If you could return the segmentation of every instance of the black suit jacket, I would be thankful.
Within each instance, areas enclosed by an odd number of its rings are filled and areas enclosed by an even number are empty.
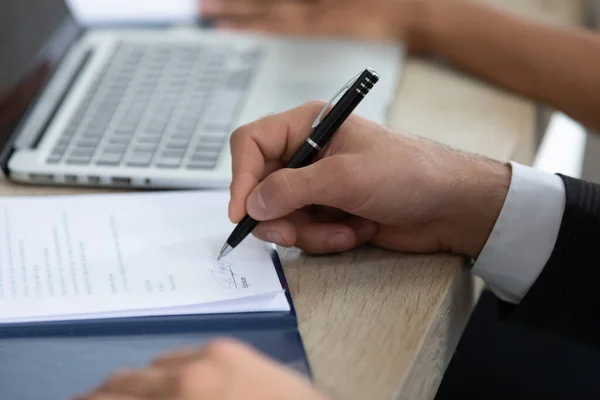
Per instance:
[[[564,182],[566,190],[566,198],[565,209],[555,247],[543,271],[518,306],[500,302],[499,307],[501,318],[511,322],[547,331],[562,337],[600,348],[600,185],[560,175]]]

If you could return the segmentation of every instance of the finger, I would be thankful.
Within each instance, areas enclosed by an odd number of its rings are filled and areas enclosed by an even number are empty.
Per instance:
[[[99,386],[96,392],[98,393],[115,394],[129,396],[156,398],[168,398],[176,392],[175,378],[173,372],[169,370],[152,367],[148,368],[121,372],[112,376]]]
[[[219,19],[242,18],[264,14],[266,10],[275,1],[263,0],[203,0],[201,6],[201,12],[204,17],[215,19]]]
[[[375,222],[359,217],[353,216],[343,222],[351,227],[354,231],[356,236],[356,245],[359,246],[364,244],[368,242],[374,238],[377,234],[379,229],[379,225]]]
[[[357,11],[352,4],[337,2],[332,0],[310,1],[294,1],[288,0],[274,3],[253,15],[248,15],[244,18],[222,18],[217,22],[216,27],[225,30],[238,30],[301,36],[339,36],[346,37],[355,35],[365,30],[350,24],[346,21],[354,19],[357,15],[361,15],[361,11]]]
[[[224,399],[230,397],[226,394],[231,384],[231,377],[229,373],[216,363],[199,360],[193,362],[185,365],[182,369],[180,373],[178,385],[178,395],[177,399],[182,400]]]
[[[253,218],[262,221],[270,220],[282,217],[305,206],[314,204],[338,208],[343,210],[350,202],[350,197],[356,197],[357,193],[349,197],[348,193],[356,192],[348,180],[349,172],[348,168],[351,163],[345,156],[337,156],[322,159],[306,167],[298,169],[281,169],[271,174],[252,190],[246,201],[246,210]]]
[[[145,400],[138,397],[134,397],[126,395],[115,394],[105,393],[89,393],[91,394],[82,395],[74,397],[72,400]]]
[[[246,213],[245,201],[248,195],[269,170],[281,165],[282,160],[289,158],[311,132],[311,125],[322,108],[322,104],[318,102],[306,104],[282,113],[267,117],[239,128],[232,134],[230,147],[232,155],[232,180],[230,188],[231,197],[229,209],[229,218],[234,222],[239,222]]]
[[[186,348],[167,353],[158,357],[151,362],[151,366],[158,368],[169,369],[177,367],[183,365],[187,363],[193,362],[201,358],[202,354],[202,348]]]
[[[250,17],[244,18],[234,18],[224,19],[216,24],[217,28],[232,30],[245,30],[250,31],[276,33],[288,35],[316,35],[321,32],[315,32],[312,28],[318,19],[320,7],[317,2],[301,1],[303,2],[285,1],[272,5],[268,8],[263,9],[261,13],[257,13]]]
[[[184,348],[164,354],[156,358],[151,362],[151,366],[158,369],[167,369],[188,363],[193,362],[210,357],[215,353],[219,354],[219,352],[214,349],[229,348],[238,350],[241,349],[248,349],[247,345],[231,339],[216,339],[200,347]]]
[[[350,217],[351,215],[341,210],[331,207],[315,205],[311,207],[311,213],[314,218],[322,222],[326,222],[339,221],[344,220]]]
[[[265,162],[262,174],[258,179],[252,174],[245,171],[239,173],[237,185],[230,185],[230,197],[237,200],[240,196],[245,196],[247,195],[238,193],[248,193],[261,181],[267,176],[277,170],[282,168],[282,164],[281,160],[269,160]],[[235,202],[230,201],[228,208],[228,216],[231,221],[238,222],[246,215],[245,207],[242,211],[235,207]]]
[[[323,222],[310,218],[301,220],[288,217],[272,221],[262,222],[255,230],[254,235],[259,238],[286,247],[295,246],[307,252],[314,254],[322,254],[345,251],[361,245],[372,239],[377,232],[377,225],[371,221],[352,216],[343,222]]]
[[[285,217],[260,223],[252,233],[259,239],[285,247],[289,247],[294,246],[297,240],[296,231],[298,225],[305,224],[311,222],[311,217],[306,210],[298,210]]]

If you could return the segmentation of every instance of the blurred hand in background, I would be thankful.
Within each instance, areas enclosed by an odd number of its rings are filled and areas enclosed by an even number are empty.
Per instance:
[[[422,8],[428,0],[200,0],[201,16],[215,22],[217,28],[242,30],[285,35],[343,37],[389,41],[407,41],[416,31]]]

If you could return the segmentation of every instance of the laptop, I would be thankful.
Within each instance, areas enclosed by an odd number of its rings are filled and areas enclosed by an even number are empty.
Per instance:
[[[355,112],[378,123],[386,123],[388,107],[393,100],[405,53],[400,45],[345,40],[288,38],[225,32],[185,25],[84,27],[77,23],[63,0],[3,0],[0,6],[0,165],[6,179],[24,183],[62,185],[107,186],[142,188],[224,188],[229,186],[231,178],[230,134],[239,126],[270,114],[282,111],[316,99],[327,100],[352,77],[367,67],[375,69],[382,78]]]

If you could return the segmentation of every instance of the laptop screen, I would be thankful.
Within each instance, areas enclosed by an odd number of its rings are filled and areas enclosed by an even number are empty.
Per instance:
[[[79,31],[64,0],[0,0],[0,143],[5,141],[46,83],[70,44],[78,36]]]

